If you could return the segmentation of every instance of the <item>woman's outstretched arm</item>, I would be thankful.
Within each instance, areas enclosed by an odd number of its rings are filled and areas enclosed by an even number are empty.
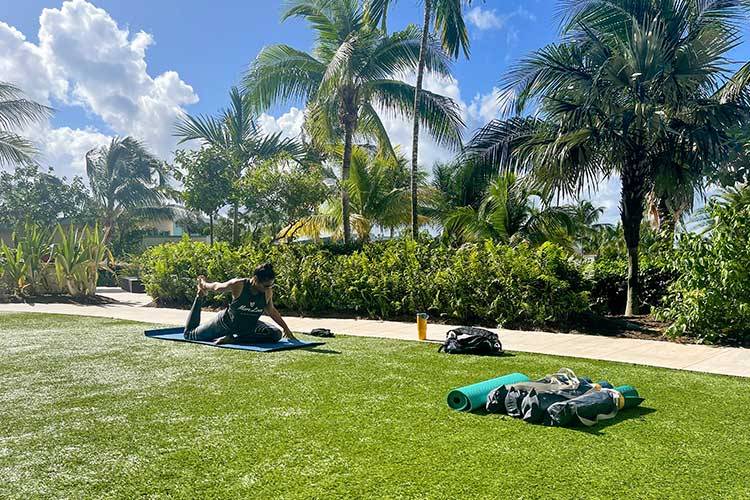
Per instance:
[[[224,282],[209,282],[205,280],[205,277],[199,277],[199,283],[202,278],[203,290],[222,293],[228,291],[232,292],[233,297],[237,297],[241,294],[244,280],[239,278],[232,279]]]

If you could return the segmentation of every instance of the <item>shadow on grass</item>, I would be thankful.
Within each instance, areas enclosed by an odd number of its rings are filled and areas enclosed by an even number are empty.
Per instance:
[[[571,431],[575,431],[597,436],[604,435],[603,430],[610,426],[615,425],[623,421],[631,419],[638,418],[654,413],[656,410],[652,408],[638,406],[638,407],[621,411],[612,419],[599,421],[596,425],[589,427],[583,426],[582,424],[575,426],[565,426],[559,428]],[[509,415],[491,413],[483,409],[478,409],[470,412],[471,414],[484,417],[494,415],[511,419]],[[528,424],[531,425],[542,425],[540,424]]]
[[[596,425],[589,427],[582,426],[566,427],[566,429],[585,433],[596,436],[604,435],[603,430],[610,426],[615,425],[623,421],[642,417],[653,413],[657,411],[656,409],[639,406],[638,407],[621,411],[612,419],[599,421]]]
[[[440,354],[450,354],[456,356],[468,356],[486,358],[511,358],[516,357],[516,355],[506,351],[502,353],[498,354],[486,354],[464,353],[457,353],[453,354],[449,353],[445,353],[444,351],[440,351]],[[436,344],[439,342],[435,342]]]
[[[304,350],[304,351],[317,353],[322,354],[341,354],[341,352],[336,350],[320,348],[307,348],[302,350]]]

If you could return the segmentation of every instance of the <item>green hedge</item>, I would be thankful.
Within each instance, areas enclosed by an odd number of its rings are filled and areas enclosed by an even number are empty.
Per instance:
[[[583,275],[591,297],[590,306],[593,312],[603,315],[620,315],[624,314],[627,299],[627,261],[623,258],[599,258],[583,266]],[[640,285],[640,309],[641,314],[647,314],[661,305],[669,286],[676,278],[676,272],[665,264],[663,257],[651,258],[647,255],[642,255],[640,263],[639,281]]]
[[[657,317],[672,323],[667,333],[676,336],[691,336],[708,343],[725,343],[750,346],[750,196],[745,190],[744,195],[733,203],[710,202],[707,208],[708,220],[712,221],[714,226],[708,237],[696,234],[687,234],[681,238],[674,264],[679,273],[679,278],[671,285],[663,307],[657,311]]]
[[[250,276],[255,265],[267,260],[273,262],[277,272],[275,302],[279,307],[307,314],[342,313],[389,319],[412,317],[416,312],[425,311],[434,317],[465,323],[512,326],[541,326],[568,321],[573,315],[586,311],[588,299],[579,270],[559,247],[548,243],[535,250],[526,246],[510,247],[487,242],[455,249],[443,246],[436,242],[424,243],[398,240],[368,244],[354,251],[314,245],[298,245],[244,246],[234,250],[222,242],[214,245],[185,241],[150,248],[141,258],[141,277],[149,294],[163,305],[189,304],[195,294],[195,277],[203,273],[212,281],[221,281],[238,276]],[[210,298],[214,305],[221,305],[225,299],[221,296]]]

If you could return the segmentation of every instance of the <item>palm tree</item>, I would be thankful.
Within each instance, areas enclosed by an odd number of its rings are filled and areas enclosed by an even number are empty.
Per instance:
[[[168,206],[169,177],[164,164],[148,151],[142,143],[130,137],[114,137],[108,145],[89,151],[86,155],[86,170],[94,200],[98,204],[101,214],[105,238],[108,242],[112,237],[115,229],[133,219],[157,220],[171,217],[174,212],[173,207]]]
[[[462,3],[470,4],[471,0],[424,0],[423,20],[421,34],[420,56],[417,68],[417,77],[414,95],[413,112],[413,129],[411,179],[411,208],[412,238],[417,236],[419,227],[417,210],[418,200],[418,154],[420,123],[418,110],[420,105],[425,65],[425,60],[431,24],[434,20],[436,29],[439,33],[443,50],[453,58],[457,58],[461,49],[467,58],[469,57],[469,39],[468,32],[462,13]],[[389,5],[394,0],[371,0],[371,6],[375,17],[382,16],[384,29]]]
[[[435,223],[441,224],[446,215],[456,208],[470,206],[478,209],[484,196],[497,173],[494,168],[480,162],[466,161],[459,158],[447,163],[436,163],[432,170],[432,179],[429,185],[423,188],[420,196],[424,198],[421,209],[428,218]]]
[[[388,35],[378,29],[378,20],[356,0],[296,0],[291,2],[282,19],[299,17],[309,21],[316,33],[316,45],[311,55],[283,44],[267,47],[261,51],[244,80],[245,87],[253,102],[260,109],[265,109],[277,102],[297,98],[305,99],[308,107],[307,125],[314,139],[337,143],[343,135],[343,150],[341,176],[344,185],[349,176],[355,136],[376,138],[383,148],[393,151],[377,108],[405,117],[412,113],[415,88],[397,79],[402,74],[417,67],[421,48],[421,40],[418,30],[413,27]],[[423,91],[420,95],[419,119],[439,143],[457,148],[461,143],[460,131],[463,125],[457,106],[450,98]],[[437,43],[430,41],[424,51],[425,68],[442,75],[449,75],[448,59]],[[344,188],[341,193],[341,201],[344,241],[348,244],[351,236],[349,195]]]
[[[389,153],[379,151],[374,154],[359,146],[354,146],[352,150],[350,177],[345,181],[341,181],[350,196],[351,209],[350,214],[350,223],[359,241],[368,242],[376,225],[382,228],[395,228],[405,226],[409,221],[407,208],[409,204],[408,183],[405,174],[406,159],[400,155],[395,158]],[[343,224],[340,198],[333,196],[322,205],[316,214],[298,221],[281,231],[278,236],[279,239],[290,239],[301,236],[308,236],[316,239],[325,233],[331,234],[335,240],[343,237]],[[339,156],[343,153],[339,148]]]
[[[568,246],[569,236],[573,226],[572,212],[570,207],[549,206],[549,200],[545,199],[542,193],[532,188],[525,179],[517,177],[514,173],[509,172],[497,176],[489,186],[487,192],[478,208],[470,206],[459,207],[446,214],[443,224],[446,235],[458,243],[487,240],[506,242],[525,241],[537,245],[547,241],[554,241]]]
[[[574,196],[603,177],[619,174],[622,184],[620,211],[628,258],[628,293],[626,315],[638,314],[638,249],[646,195],[653,189],[660,166],[668,162],[672,170],[706,171],[716,167],[726,154],[729,143],[728,131],[742,122],[750,109],[750,103],[739,79],[728,79],[726,53],[738,43],[740,32],[737,27],[744,0],[696,1],[569,0],[564,3],[562,42],[549,45],[525,59],[508,74],[502,95],[512,95],[511,104],[520,115],[533,103],[538,103],[538,118],[517,117],[489,123],[475,137],[469,150],[501,168],[529,171],[548,189]]]
[[[21,129],[35,122],[48,118],[53,111],[47,107],[25,98],[21,90],[12,84],[0,81],[0,166],[14,164],[34,164],[33,156],[37,151],[31,142],[11,130],[13,129]]]
[[[575,249],[580,255],[594,254],[598,253],[599,246],[603,241],[607,241],[612,233],[613,224],[601,223],[599,221],[606,208],[600,206],[598,207],[587,200],[578,200],[577,204],[571,206],[570,211],[572,219],[573,229],[572,233]],[[616,239],[619,233],[614,233]]]
[[[185,115],[177,124],[175,135],[180,138],[179,144],[194,140],[200,141],[204,146],[212,146],[222,152],[229,160],[230,179],[235,182],[241,178],[245,169],[263,161],[285,155],[300,159],[305,149],[295,140],[281,137],[281,132],[267,135],[258,127],[249,99],[234,86],[230,91],[230,107],[222,111],[218,117]],[[233,208],[232,243],[237,244],[239,235],[238,218],[240,200],[237,196],[229,195]]]

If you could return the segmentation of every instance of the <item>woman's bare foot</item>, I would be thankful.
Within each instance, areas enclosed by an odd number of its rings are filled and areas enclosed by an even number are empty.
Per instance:
[[[205,296],[206,292],[206,288],[205,287],[206,283],[205,276],[200,274],[197,278],[197,295],[200,296]]]

